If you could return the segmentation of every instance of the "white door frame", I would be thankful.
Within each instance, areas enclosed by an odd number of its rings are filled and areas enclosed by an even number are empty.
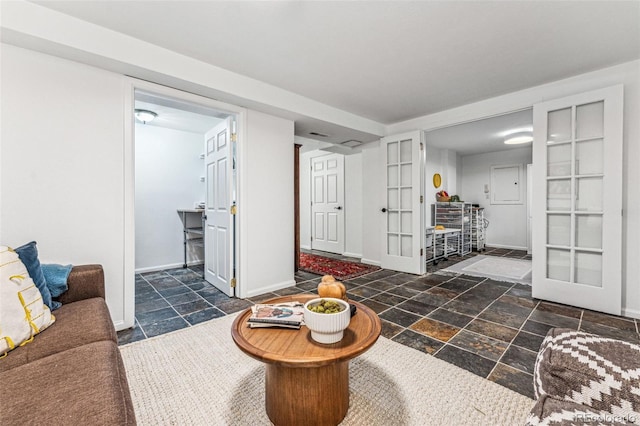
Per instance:
[[[245,191],[241,190],[245,179],[246,169],[244,155],[246,139],[246,125],[247,109],[179,90],[137,79],[128,76],[123,86],[124,94],[123,112],[124,116],[124,145],[123,149],[124,167],[124,237],[124,274],[122,278],[124,291],[124,319],[123,328],[133,327],[135,322],[135,120],[134,116],[135,102],[135,91],[137,90],[215,109],[230,115],[235,115],[237,140],[236,145],[236,154],[238,171],[236,184],[237,200],[239,211],[236,217],[236,244],[235,248],[236,264],[236,277],[238,284],[236,291],[237,297],[244,297],[242,285],[242,278],[244,274],[244,264],[242,260],[246,255],[248,236],[242,232],[246,214],[240,206],[245,205]]]

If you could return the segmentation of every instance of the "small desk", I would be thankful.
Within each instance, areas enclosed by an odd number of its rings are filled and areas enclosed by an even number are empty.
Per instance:
[[[381,332],[381,322],[374,311],[360,303],[350,300],[357,307],[357,313],[352,318],[342,340],[333,344],[321,344],[312,340],[308,329],[303,325],[300,330],[271,328],[249,328],[247,320],[251,314],[250,308],[237,317],[232,326],[232,337],[237,346],[248,355],[266,364],[265,388],[266,392],[266,411],[270,419],[276,426],[297,424],[325,426],[339,424],[345,416],[349,407],[349,361],[369,349],[377,340]],[[262,303],[278,303],[294,301],[304,302],[319,296],[307,294],[281,297],[269,300]]]
[[[194,240],[203,241],[204,239],[204,209],[178,209],[177,211],[181,214],[181,218],[183,226],[183,245],[184,261],[183,268],[187,268],[187,244],[191,241],[196,241]],[[197,214],[200,215],[200,226],[192,227],[189,226],[188,217],[193,214]],[[192,235],[197,235],[197,237],[189,238],[190,233]]]
[[[426,262],[433,262],[437,264],[439,260],[443,258],[447,260],[449,255],[456,254],[460,255],[461,243],[460,245],[461,231],[457,228],[446,228],[443,230],[437,230],[432,227],[426,229]]]

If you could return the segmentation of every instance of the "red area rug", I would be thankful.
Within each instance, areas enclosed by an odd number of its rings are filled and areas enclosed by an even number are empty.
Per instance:
[[[309,272],[321,275],[333,275],[336,279],[345,280],[357,277],[380,269],[380,267],[347,261],[344,261],[316,255],[304,253],[300,253],[300,262],[299,269]]]

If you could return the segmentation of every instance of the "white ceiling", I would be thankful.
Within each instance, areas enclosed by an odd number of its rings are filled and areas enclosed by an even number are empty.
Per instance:
[[[349,1],[316,2],[288,1],[62,1],[48,0],[35,3],[132,36],[384,124],[394,123],[631,60],[640,58],[640,2],[636,1]]]
[[[462,156],[521,148],[532,145],[505,145],[504,140],[507,134],[518,132],[532,133],[533,118],[531,109],[521,111],[490,118],[438,129],[426,133],[426,141],[427,145],[455,151]]]
[[[139,39],[302,96],[384,126],[640,58],[640,1],[245,1],[187,1],[107,0],[73,1],[41,0],[33,3]],[[442,144],[465,155],[483,150],[496,150],[500,141],[491,135],[518,126],[523,116],[510,114],[500,118],[438,130],[427,136],[434,145]],[[282,116],[294,119],[296,135],[336,144],[352,139],[369,142],[383,134],[378,131],[363,131],[304,115],[289,109],[281,111]],[[327,138],[310,135],[313,131],[329,134]],[[12,32],[3,32],[4,38],[10,38]]]
[[[154,112],[158,115],[153,121],[146,123],[146,125],[167,128],[201,134],[204,134],[222,121],[224,117],[216,111],[195,105],[143,93],[136,93],[135,100],[135,108],[147,110]]]

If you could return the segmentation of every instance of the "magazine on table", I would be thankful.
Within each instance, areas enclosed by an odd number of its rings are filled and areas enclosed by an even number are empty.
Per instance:
[[[249,323],[253,328],[254,324],[259,324],[263,327],[270,325],[275,326],[287,326],[299,328],[303,321],[304,317],[303,304],[299,302],[287,302],[289,303],[271,304],[257,304],[252,307],[252,313],[248,320]]]

